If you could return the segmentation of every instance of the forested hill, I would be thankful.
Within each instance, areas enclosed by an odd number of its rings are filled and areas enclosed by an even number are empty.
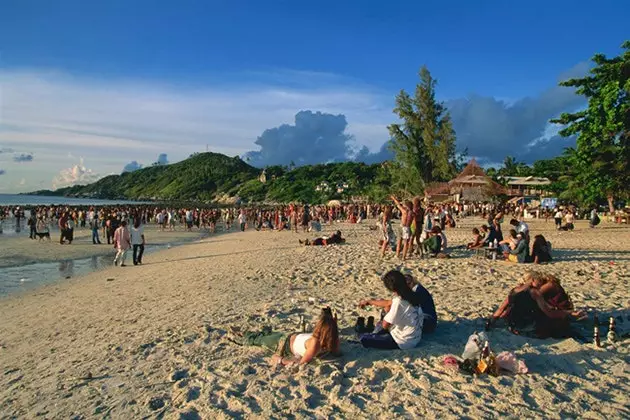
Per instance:
[[[31,194],[110,199],[179,201],[227,202],[236,197],[248,202],[275,202],[282,203],[293,202],[322,203],[332,199],[344,199],[354,196],[367,196],[377,199],[386,193],[390,180],[386,165],[369,165],[354,162],[334,163],[291,168],[276,166],[265,168],[265,182],[259,180],[262,170],[249,165],[238,157],[230,157],[215,153],[200,153],[175,164],[153,166],[119,175],[111,175],[91,184],[74,186],[51,191],[38,191]]]

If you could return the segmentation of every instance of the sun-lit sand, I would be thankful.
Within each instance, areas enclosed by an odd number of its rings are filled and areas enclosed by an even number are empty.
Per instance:
[[[445,354],[460,354],[469,335],[483,328],[483,321],[530,267],[474,258],[461,249],[448,260],[411,260],[405,264],[433,294],[440,319],[437,332],[426,336],[418,348],[407,351],[380,351],[364,349],[354,342],[353,325],[357,316],[371,314],[356,307],[361,297],[387,296],[379,276],[402,264],[391,255],[382,260],[377,255],[377,234],[364,225],[340,225],[348,244],[334,247],[299,247],[297,239],[313,236],[286,232],[249,232],[224,235],[148,255],[142,267],[111,268],[0,300],[0,418],[139,418],[163,415],[167,418],[229,418],[241,416],[263,418],[391,418],[480,417],[565,418],[629,418],[630,384],[628,339],[600,348],[574,340],[539,340],[515,336],[501,328],[488,333],[494,351],[513,351],[529,365],[528,375],[472,376],[445,368],[441,363]],[[627,320],[618,327],[628,332],[630,300],[630,228],[604,223],[596,230],[579,221],[575,232],[555,232],[552,222],[530,222],[531,232],[542,233],[553,243],[557,262],[537,268],[558,275],[579,309],[621,312]],[[323,305],[331,305],[340,315],[343,357],[333,361],[320,361],[298,369],[273,369],[264,350],[242,347],[224,339],[225,328],[230,325],[253,328],[268,324],[279,330],[296,331],[300,314],[313,319]],[[470,228],[483,220],[470,218],[447,232],[450,246],[461,245],[470,239]],[[2,245],[2,251],[18,253],[37,248],[24,238],[25,244]]]

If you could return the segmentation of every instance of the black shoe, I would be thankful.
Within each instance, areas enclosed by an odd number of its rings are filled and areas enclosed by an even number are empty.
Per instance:
[[[372,333],[373,332],[375,328],[375,324],[374,323],[375,319],[373,316],[369,316],[367,319],[367,324],[365,327],[365,332],[370,333]]]
[[[355,332],[359,334],[361,334],[365,333],[366,326],[365,325],[365,318],[363,317],[358,317],[356,323],[355,328]]]

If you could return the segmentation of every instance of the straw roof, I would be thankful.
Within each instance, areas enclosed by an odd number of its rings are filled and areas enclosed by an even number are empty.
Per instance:
[[[528,176],[529,177],[522,177],[506,176],[507,184],[510,185],[538,186],[551,184],[551,182],[548,178]]]

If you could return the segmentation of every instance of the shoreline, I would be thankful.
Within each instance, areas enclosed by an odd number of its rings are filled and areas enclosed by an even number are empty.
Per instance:
[[[630,394],[627,340],[600,349],[572,340],[540,340],[517,336],[498,328],[490,332],[491,346],[498,351],[513,351],[528,364],[531,374],[475,377],[449,371],[440,363],[446,354],[460,354],[470,334],[483,328],[483,320],[521,278],[525,269],[536,269],[558,275],[578,307],[605,313],[630,307],[630,243],[619,240],[630,228],[589,230],[580,226],[573,232],[553,232],[541,223],[530,223],[531,231],[547,235],[564,257],[553,264],[537,266],[499,263],[459,253],[446,260],[412,260],[402,263],[390,255],[381,261],[376,255],[377,234],[364,225],[335,224],[332,229],[341,229],[348,241],[345,245],[325,247],[300,247],[296,241],[315,234],[249,231],[213,237],[151,254],[142,267],[112,268],[44,286],[20,296],[0,297],[0,375],[0,412],[8,417],[87,417],[108,415],[116,419],[154,416],[162,410],[167,418],[196,414],[200,417],[391,417],[392,412],[413,417],[551,417],[614,418],[625,412]],[[435,297],[439,320],[437,332],[425,337],[417,348],[407,351],[379,351],[364,349],[352,342],[355,318],[372,314],[356,307],[359,298],[386,296],[380,277],[385,271],[402,266],[408,267]],[[268,355],[261,349],[237,346],[224,339],[228,325],[249,329],[269,325],[279,331],[296,331],[300,314],[310,321],[328,304],[339,314],[343,357],[317,363],[294,370],[271,368]],[[446,233],[452,246],[464,244],[479,219],[468,219]],[[163,407],[153,411],[150,401],[161,401]]]

